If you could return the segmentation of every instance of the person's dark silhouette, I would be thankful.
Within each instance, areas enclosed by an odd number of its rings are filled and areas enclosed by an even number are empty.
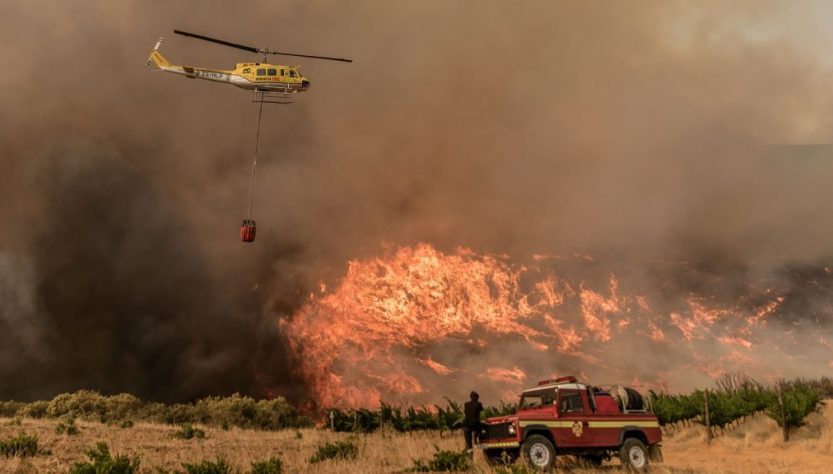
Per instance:
[[[481,423],[480,418],[483,407],[479,400],[478,392],[472,391],[470,395],[470,400],[464,404],[464,410],[463,431],[465,438],[465,443],[468,456],[473,458],[473,445],[479,437],[479,433],[481,428]]]

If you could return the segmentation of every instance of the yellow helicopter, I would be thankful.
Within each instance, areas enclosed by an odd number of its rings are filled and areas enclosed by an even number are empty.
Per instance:
[[[301,74],[297,67],[266,63],[269,55],[278,55],[346,62],[352,62],[351,59],[274,51],[265,48],[257,48],[174,29],[174,33],[263,55],[263,62],[255,62],[237,63],[234,70],[226,70],[177,65],[170,63],[159,51],[163,38],[159,38],[147,61],[147,65],[154,64],[162,71],[178,74],[191,79],[201,79],[230,84],[243,89],[255,91],[257,100],[252,102],[287,104],[290,94],[308,91],[311,81]]]

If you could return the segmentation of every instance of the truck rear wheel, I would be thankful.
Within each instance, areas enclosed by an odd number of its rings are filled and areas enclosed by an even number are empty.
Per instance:
[[[530,435],[523,444],[521,449],[525,462],[532,467],[542,470],[549,470],[555,463],[555,459],[556,455],[554,446],[547,438],[541,435]]]
[[[649,464],[648,451],[644,444],[639,439],[633,438],[627,438],[620,449],[619,455],[620,461],[627,470],[638,471],[646,470]]]

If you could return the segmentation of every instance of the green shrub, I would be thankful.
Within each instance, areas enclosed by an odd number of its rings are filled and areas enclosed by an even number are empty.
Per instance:
[[[526,465],[517,463],[506,466],[501,466],[496,468],[495,473],[498,474],[537,474],[541,473]]]
[[[18,415],[25,417],[32,418],[44,418],[47,414],[47,410],[50,402],[46,401],[37,401],[26,404],[18,410]]]
[[[277,398],[260,400],[257,403],[257,413],[254,427],[262,429],[277,430],[288,428],[303,428],[315,426],[312,419],[307,416],[300,413],[282,397],[275,397]]]
[[[650,391],[651,404],[660,424],[664,425],[686,420],[692,419],[702,414],[703,406],[703,402],[702,391],[697,391],[689,395],[673,395]]]
[[[10,401],[0,401],[0,417],[6,417],[10,418],[18,416],[18,411],[26,404],[22,402]]]
[[[167,422],[166,417],[168,414],[169,406],[162,403],[154,402],[143,402],[142,406],[136,412],[135,416],[131,417],[135,420],[142,420],[153,421],[163,423]]]
[[[450,472],[467,471],[472,467],[466,451],[450,451],[440,450],[436,445],[433,459],[426,461],[418,460],[414,460],[414,465],[411,470],[415,472]]]
[[[65,416],[79,417],[102,422],[122,420],[136,415],[142,407],[142,400],[130,394],[121,394],[110,396],[104,396],[95,391],[81,390],[77,392],[61,394],[52,399],[47,406],[46,415],[53,418]]]
[[[273,457],[265,461],[259,462],[253,462],[251,466],[251,474],[279,474],[283,473],[283,465],[282,460],[276,457]]]
[[[193,419],[202,423],[217,425],[224,427],[232,425],[244,428],[253,428],[271,430],[312,426],[312,422],[308,417],[301,415],[282,396],[273,399],[256,401],[252,398],[235,393],[228,397],[209,397],[198,400],[193,407]]]
[[[102,415],[106,415],[106,401],[104,397],[95,391],[83,390],[73,393],[66,393],[58,395],[49,402],[47,410],[47,416],[54,418],[65,416],[80,417],[95,419],[99,419]]]
[[[16,436],[5,440],[0,441],[0,455],[7,457],[20,457],[35,456],[38,452],[38,440],[37,436],[21,433]]]
[[[71,474],[133,474],[138,472],[140,462],[138,457],[129,458],[127,455],[119,455],[114,458],[110,453],[107,444],[103,442],[99,442],[94,449],[87,450],[86,454],[89,459],[89,462],[81,462],[73,464],[68,472]]]
[[[179,424],[192,423],[197,421],[194,408],[191,404],[175,404],[165,408],[163,417],[164,421],[169,424]]]
[[[464,416],[462,406],[446,397],[447,402],[445,406],[435,405],[433,410],[423,406],[402,408],[382,403],[378,410],[358,409],[341,410],[336,408],[328,410],[328,418],[331,417],[334,431],[339,432],[371,432],[384,426],[400,432],[405,432],[421,430],[452,430],[462,428],[462,423]],[[481,417],[488,417],[515,413],[516,405],[500,401],[498,407],[485,407]]]
[[[104,405],[106,418],[110,420],[123,420],[135,417],[142,407],[142,400],[131,394],[122,393],[116,395],[104,397]]]
[[[60,422],[56,427],[56,434],[66,434],[71,436],[79,434],[79,430],[76,425],[74,418],[70,418],[65,422]]]
[[[182,425],[180,431],[174,433],[173,437],[181,439],[194,439],[192,438],[202,439],[206,436],[204,431],[189,424],[184,424],[186,425]]]
[[[233,471],[224,459],[219,458],[215,461],[203,461],[197,464],[182,464],[186,474],[229,474]]]
[[[817,390],[808,385],[799,381],[789,383],[782,384],[782,394],[784,405],[785,421],[788,432],[804,425],[806,416],[818,409],[821,403],[821,398]],[[776,421],[783,429],[780,408],[776,397],[770,400],[766,410],[768,416]]]
[[[134,426],[134,422],[133,421],[128,419],[128,420],[123,421],[120,425],[121,428],[124,429],[128,429],[133,427]]]
[[[486,406],[483,411],[486,418],[502,416],[506,416],[515,414],[517,410],[517,404],[504,402],[503,400],[499,400],[499,406]],[[450,403],[452,402],[447,399]]]
[[[323,445],[319,445],[316,452],[308,461],[313,464],[330,459],[355,459],[358,454],[358,447],[352,439],[347,441],[339,441],[332,443],[327,443]]]
[[[730,423],[740,418],[765,409],[775,396],[771,390],[766,390],[759,386],[748,386],[737,388],[729,392],[723,391],[709,392],[710,425],[723,428]]]
[[[6,423],[9,426],[22,426],[22,420],[18,415],[10,420]]]

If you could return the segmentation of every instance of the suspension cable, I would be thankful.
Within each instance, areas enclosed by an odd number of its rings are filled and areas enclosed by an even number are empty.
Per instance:
[[[259,146],[259,139],[261,127],[263,104],[263,98],[261,97],[258,116],[255,148],[252,163],[249,194],[248,207],[248,219],[252,220],[253,206],[253,199],[255,182],[257,161],[257,157]]]

